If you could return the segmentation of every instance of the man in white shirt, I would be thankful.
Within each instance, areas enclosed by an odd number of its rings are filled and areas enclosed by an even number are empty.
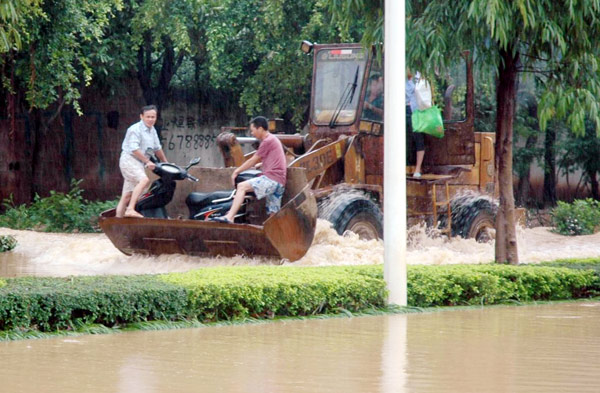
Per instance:
[[[153,151],[161,162],[167,162],[166,157],[161,147],[156,130],[154,127],[157,119],[157,108],[154,104],[142,107],[140,114],[140,121],[129,127],[122,145],[122,150],[119,162],[119,166],[124,179],[122,195],[117,207],[116,212],[116,217],[134,217],[139,218],[143,217],[140,213],[135,210],[135,205],[141,194],[148,186],[150,181],[146,175],[144,168],[155,169],[155,164],[149,159],[150,155],[148,151]]]

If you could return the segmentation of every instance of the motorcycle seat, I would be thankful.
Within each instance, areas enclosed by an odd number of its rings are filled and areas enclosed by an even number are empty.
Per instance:
[[[187,197],[185,202],[187,206],[194,206],[207,205],[211,203],[211,202],[215,200],[227,198],[231,196],[233,189],[228,191],[218,191],[205,193],[195,192],[190,193]]]

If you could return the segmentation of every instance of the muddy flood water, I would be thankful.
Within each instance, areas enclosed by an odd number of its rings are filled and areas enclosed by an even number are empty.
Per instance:
[[[576,302],[559,304],[513,307],[495,307],[413,314],[278,322],[259,324],[147,332],[129,332],[116,334],[8,342],[0,342],[0,351],[3,365],[0,369],[0,392],[39,393],[120,392],[124,393],[181,392],[333,392],[355,393],[376,392],[524,392],[531,393],[598,392],[600,369],[600,302]]]
[[[116,249],[104,234],[56,234],[14,230],[0,227],[0,235],[13,235],[19,244],[12,252],[0,253],[0,277],[93,275],[114,274],[142,274],[184,271],[209,266],[236,265],[289,264],[289,262],[271,259],[237,257],[231,258],[203,258],[178,255],[164,255],[159,257],[127,256]],[[346,265],[351,264],[383,264],[383,241],[362,241],[353,235],[339,236],[325,221],[319,220],[313,244],[304,258],[292,264],[296,266]],[[442,237],[428,236],[424,228],[414,227],[409,230],[407,260],[408,264],[423,264],[490,263],[494,257],[494,242],[480,244],[471,239],[453,238],[449,240]],[[591,257],[600,256],[600,233],[587,236],[567,237],[550,232],[550,228],[539,227],[528,229],[519,229],[518,238],[519,257],[522,263],[533,263],[561,258]]]
[[[0,393],[61,392],[145,392],[342,392],[346,393],[383,392],[600,392],[600,302],[575,302],[548,305],[499,307],[412,314],[280,322],[176,330],[65,337],[48,339],[0,342]],[[50,234],[0,228],[0,235],[13,235],[19,243],[15,250],[0,254],[0,277],[161,273],[188,270],[209,266],[232,265],[290,264],[286,261],[245,258],[200,258],[177,255],[156,257],[126,256],[120,253],[103,234]],[[319,221],[314,243],[306,256],[293,264],[299,266],[362,264],[379,264],[383,262],[383,243],[379,241],[364,242],[352,236],[339,236],[323,221]],[[408,264],[486,263],[493,261],[494,243],[479,244],[471,240],[427,236],[423,227],[409,230]],[[520,261],[532,263],[560,258],[600,256],[600,234],[566,238],[540,227],[518,231]]]

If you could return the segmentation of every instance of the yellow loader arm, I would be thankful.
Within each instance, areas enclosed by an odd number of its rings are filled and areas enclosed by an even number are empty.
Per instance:
[[[318,188],[323,175],[328,169],[344,156],[349,139],[347,138],[341,138],[336,141],[317,149],[310,151],[291,162],[288,166],[289,168],[298,167],[305,168],[307,180],[309,182],[315,178],[320,177],[314,184],[313,188]]]

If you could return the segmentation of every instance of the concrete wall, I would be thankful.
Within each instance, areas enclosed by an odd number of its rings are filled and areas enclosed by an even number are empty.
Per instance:
[[[197,105],[177,102],[161,113],[162,121],[161,125],[160,140],[168,160],[181,165],[186,164],[195,157],[201,157],[201,166],[208,167],[224,167],[223,159],[216,143],[216,137],[221,131],[221,126],[232,125],[230,121],[226,121],[212,124],[206,124],[205,120],[197,115],[199,111]]]

